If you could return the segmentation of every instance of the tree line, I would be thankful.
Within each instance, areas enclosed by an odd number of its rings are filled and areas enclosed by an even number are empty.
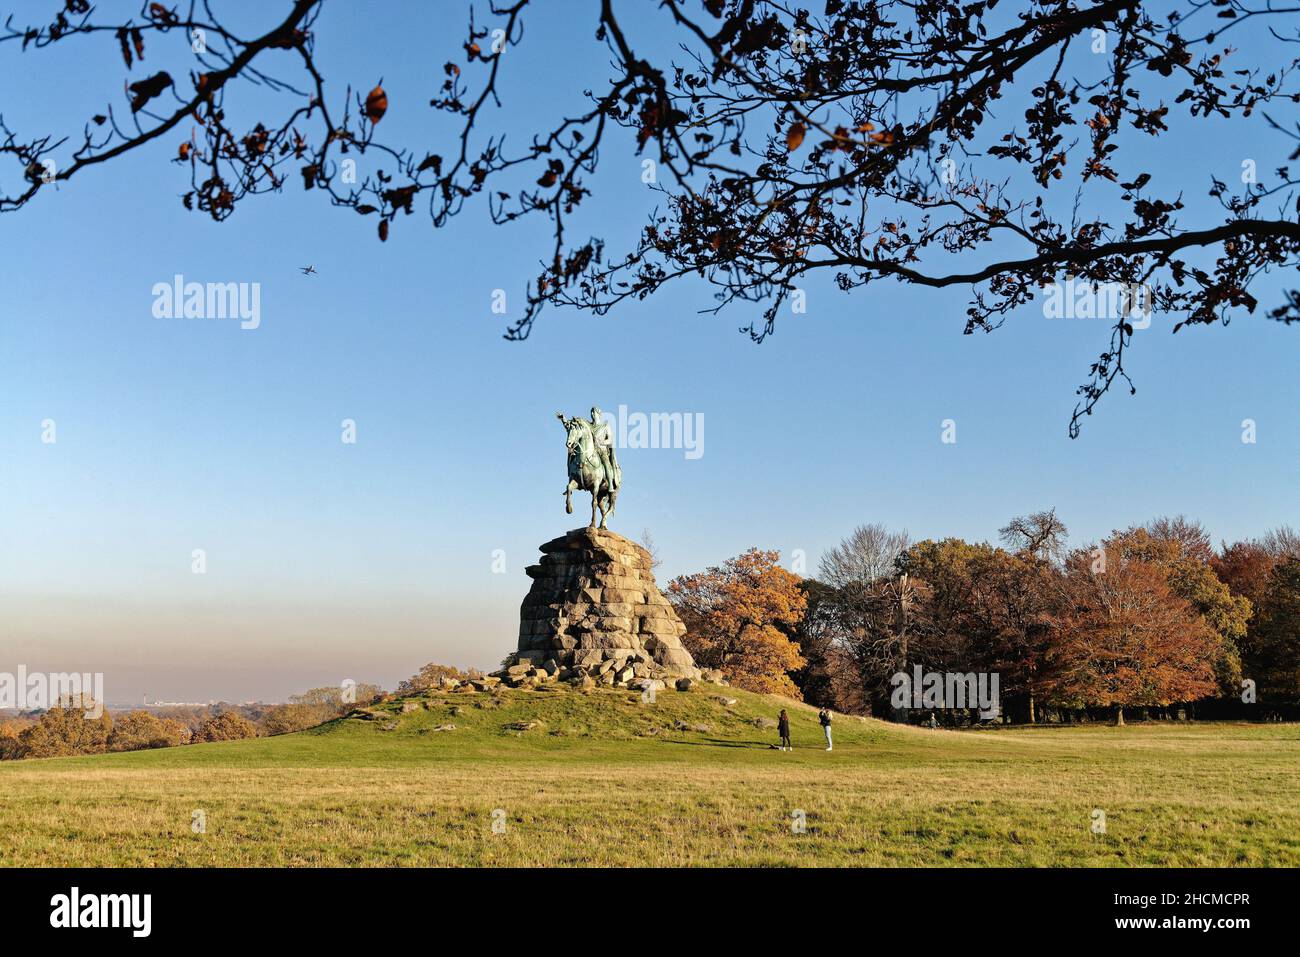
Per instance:
[[[399,682],[393,693],[371,683],[311,689],[280,704],[221,704],[198,707],[172,707],[115,713],[94,707],[95,701],[85,697],[67,696],[50,709],[24,712],[6,718],[0,715],[0,760],[89,755],[281,735],[314,728],[357,709],[401,697],[421,694],[437,687],[441,678],[448,677],[464,680],[483,675],[476,668],[463,672],[453,667],[431,662],[423,666],[417,673]],[[86,716],[100,710],[98,717]]]
[[[1101,542],[1069,548],[1066,528],[1053,509],[1015,518],[999,530],[999,545],[952,538],[918,541],[878,524],[862,525],[822,557],[815,577],[803,578],[781,566],[779,553],[753,549],[716,567],[672,580],[667,593],[688,627],[687,644],[701,666],[721,668],[740,688],[789,694],[846,712],[916,720],[915,708],[897,706],[894,677],[920,666],[925,672],[998,675],[1002,714],[1008,720],[1035,723],[1108,716],[1122,723],[1126,709],[1164,718],[1181,710],[1208,716],[1280,717],[1300,706],[1300,534],[1285,525],[1257,539],[1222,544],[1216,550],[1201,523],[1178,515],[1115,531]],[[941,716],[949,722],[973,716],[947,710]]]
[[[169,708],[158,713],[142,709],[114,714],[104,708],[98,717],[87,717],[87,712],[95,710],[93,700],[66,698],[53,707],[0,720],[0,760],[11,759],[72,756],[149,749],[284,734],[311,728],[338,717],[357,706],[372,703],[384,694],[376,685],[360,684],[346,693],[339,687],[316,688],[290,698],[288,703],[269,705],[221,705],[197,708]]]
[[[1284,525],[1258,538],[1213,546],[1203,525],[1179,515],[1115,531],[1099,543],[1068,547],[1068,530],[1053,509],[1015,518],[999,530],[1000,545],[951,538],[917,541],[877,523],[860,526],[821,558],[815,577],[803,577],[782,566],[780,552],[755,548],[699,573],[677,577],[668,584],[667,595],[687,627],[684,642],[700,666],[720,669],[738,688],[790,696],[848,713],[914,720],[916,709],[895,707],[893,677],[919,667],[932,673],[999,675],[1001,714],[1014,721],[1036,723],[1109,715],[1122,722],[1126,709],[1164,717],[1178,709],[1213,716],[1269,718],[1300,715],[1300,532]],[[0,759],[108,753],[291,733],[320,725],[357,707],[429,690],[444,676],[466,677],[455,668],[430,662],[388,694],[374,684],[313,689],[278,705],[180,709],[160,714],[143,710],[86,718],[89,703],[65,700],[49,710],[0,719]],[[972,717],[945,711],[947,722]]]

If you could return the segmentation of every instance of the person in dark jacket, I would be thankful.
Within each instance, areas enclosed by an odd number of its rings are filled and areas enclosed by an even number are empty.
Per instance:
[[[790,736],[789,719],[786,710],[782,708],[778,720],[778,729],[781,740],[781,751],[793,751]]]
[[[832,716],[828,709],[823,707],[819,714],[819,719],[820,723],[823,728],[826,740],[826,751],[830,751],[833,749],[832,740],[832,730],[831,732]]]

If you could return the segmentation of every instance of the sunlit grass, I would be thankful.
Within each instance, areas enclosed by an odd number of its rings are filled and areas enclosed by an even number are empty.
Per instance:
[[[351,719],[286,737],[84,758],[0,764],[0,861],[7,865],[1056,865],[1300,865],[1300,727],[1165,723],[946,733],[839,716],[834,753],[826,753],[812,709],[728,689],[661,694],[653,705],[626,691],[557,691],[435,696],[426,710],[369,721]],[[756,726],[755,719],[772,719],[783,704],[791,708],[795,752],[772,751],[776,731]],[[1092,832],[1094,808],[1105,813],[1106,833]],[[190,828],[196,809],[206,816],[206,834]],[[543,723],[522,733],[508,726],[534,720]],[[678,721],[708,730],[676,730]],[[494,810],[505,830],[493,832]]]

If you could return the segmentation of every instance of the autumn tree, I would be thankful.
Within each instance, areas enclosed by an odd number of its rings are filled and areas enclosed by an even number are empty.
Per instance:
[[[1261,598],[1257,624],[1253,629],[1247,648],[1245,667],[1247,674],[1256,680],[1261,701],[1300,702],[1300,557],[1279,561],[1271,571]]]
[[[1013,552],[984,543],[974,544],[957,539],[921,542],[905,551],[899,560],[899,568],[927,586],[925,616],[931,623],[927,648],[914,648],[915,661],[937,670],[998,673],[1003,704],[1022,710],[1030,722],[1037,720],[1040,704],[1049,685],[1054,618],[1060,603],[1059,569],[1056,563],[1067,531],[1052,509],[1010,520],[1000,533]]]
[[[270,706],[264,713],[251,715],[260,733],[268,736],[295,732],[318,726],[342,715],[356,707],[370,704],[382,694],[382,689],[375,684],[360,683],[346,687],[337,685],[314,688],[300,694],[292,695],[287,703]],[[426,665],[427,669],[441,666]],[[418,680],[418,675],[409,680]]]
[[[1261,603],[1269,576],[1277,560],[1273,553],[1258,541],[1241,541],[1226,545],[1211,559],[1210,564],[1216,575],[1227,586],[1233,595],[1245,597],[1256,610]]]
[[[1117,723],[1122,724],[1125,706],[1161,706],[1212,695],[1217,686],[1215,667],[1221,653],[1221,639],[1190,602],[1173,592],[1165,568],[1134,556],[1107,563],[1104,573],[1093,572],[1091,551],[1078,551],[1069,558],[1066,573],[1066,604],[1057,619],[1051,689],[1055,701],[1068,706],[1113,707]]]
[[[1247,624],[1252,614],[1250,602],[1244,597],[1235,594],[1217,577],[1211,564],[1202,559],[1200,548],[1178,535],[1159,537],[1151,533],[1147,527],[1136,527],[1114,534],[1103,544],[1108,566],[1113,562],[1136,560],[1152,564],[1161,570],[1174,593],[1191,603],[1207,624],[1221,637],[1220,654],[1216,662],[1216,671],[1222,692],[1233,695],[1240,689],[1241,673],[1240,645],[1247,635]]]
[[[897,569],[915,582],[926,584],[926,615],[932,625],[923,644],[912,642],[908,662],[937,670],[962,672],[985,669],[991,659],[989,647],[976,630],[969,616],[973,607],[972,592],[977,567],[993,559],[999,550],[986,543],[972,543],[956,538],[949,538],[939,541],[927,540],[913,544],[900,555]]]
[[[193,734],[193,743],[202,743],[244,739],[256,737],[258,732],[257,726],[253,722],[233,711],[223,711],[211,717]]]
[[[913,664],[932,661],[944,632],[935,618],[932,592],[925,582],[897,574],[870,582],[852,582],[834,591],[816,610],[822,628],[834,635],[835,647],[840,650],[835,686],[848,711],[862,710],[882,714],[889,712],[890,677]]]
[[[356,706],[370,704],[383,694],[383,689],[377,685],[369,683],[355,683],[347,687],[336,685],[311,689],[303,693],[290,696],[289,703],[294,705],[321,709],[332,716],[344,713]],[[425,665],[426,668],[442,666]]]
[[[1021,4],[828,0],[815,12],[771,0],[665,0],[657,4],[503,2],[472,7],[465,30],[451,39],[437,90],[392,89],[333,80],[316,36],[324,0],[267,6],[236,29],[221,18],[228,5],[142,3],[137,14],[100,13],[86,0],[66,0],[52,16],[7,20],[0,41],[10,58],[43,56],[49,48],[103,43],[119,53],[122,67],[74,86],[103,91],[104,105],[87,117],[58,102],[43,104],[40,129],[0,128],[0,160],[7,160],[0,212],[20,210],[51,190],[89,181],[98,169],[138,150],[176,168],[157,183],[196,213],[223,222],[249,197],[295,187],[357,215],[380,240],[419,209],[439,228],[476,204],[498,225],[536,217],[551,227],[507,338],[526,339],[545,305],[602,313],[692,277],[712,285],[714,312],[738,304],[750,314],[740,328],[757,342],[773,334],[791,297],[820,274],[846,292],[885,282],[970,290],[963,332],[993,332],[1013,310],[1070,281],[1139,289],[1173,329],[1215,325],[1260,309],[1254,288],[1269,271],[1284,277],[1262,314],[1285,324],[1300,320],[1300,294],[1292,274],[1300,251],[1296,181],[1289,166],[1299,137],[1277,108],[1297,101],[1294,10],[1265,0],[1176,0],[1157,9],[1133,0],[1029,0]],[[565,45],[584,35],[604,46],[610,68],[590,76],[552,70],[544,101],[555,106],[519,120],[502,110],[518,49],[534,37],[525,20],[563,16]],[[1265,139],[1250,176],[1224,183],[1190,162],[1150,166],[1148,142],[1170,135],[1227,137],[1257,129]],[[628,182],[647,217],[636,239],[617,251],[582,229],[584,212],[618,188],[619,177],[596,176],[602,158],[632,156],[651,177]],[[1098,356],[1085,366],[1070,434],[1114,385],[1131,385],[1124,361],[1135,343],[1132,311],[1111,314]],[[385,142],[377,133],[389,111],[427,109],[454,125],[418,143]],[[425,43],[398,22],[385,42]],[[357,158],[365,175],[353,183],[347,172]],[[567,50],[542,54],[570,63]]]
[[[189,729],[182,723],[173,719],[159,717],[145,710],[137,710],[116,717],[108,741],[108,751],[127,751],[178,746],[188,742],[190,735]]]
[[[105,753],[114,723],[111,716],[87,699],[76,700],[65,699],[39,716],[35,723],[22,731],[19,738],[24,756],[36,758]],[[97,717],[92,714],[95,710],[102,711]]]
[[[806,601],[805,611],[794,632],[793,638],[804,661],[804,665],[790,674],[802,701],[821,707],[830,707],[842,712],[855,713],[862,710],[862,701],[855,701],[853,706],[846,706],[837,679],[842,663],[838,633],[827,610],[836,597],[836,588],[815,579],[804,579],[799,584]]]
[[[25,752],[21,739],[22,732],[33,723],[29,720],[19,719],[2,719],[0,723],[0,760],[11,760],[23,757]]]
[[[930,619],[929,591],[925,584],[896,574],[868,582],[853,580],[838,588],[811,578],[800,583],[808,597],[808,608],[794,636],[807,665],[791,675],[806,702],[852,714],[886,713],[890,710],[891,677],[905,668],[914,649],[926,649],[935,624]]]
[[[1004,701],[1022,701],[1031,720],[1045,685],[1051,616],[1057,596],[1055,566],[1027,551],[1016,555],[986,544],[973,544],[957,539],[917,542],[899,553],[893,573],[871,581],[851,580],[841,587],[821,586],[805,620],[804,630],[818,635],[829,648],[819,655],[834,666],[830,682],[844,702],[884,713],[889,707],[892,676],[918,665],[936,671],[998,672]],[[857,683],[856,695],[848,691],[847,675]]]
[[[296,732],[318,726],[338,716],[337,709],[313,705],[288,703],[271,706],[258,720],[257,725],[260,735],[271,736]]]
[[[1014,554],[998,549],[979,555],[969,564],[968,609],[961,622],[969,635],[978,641],[978,658],[989,671],[999,673],[1004,700],[1022,703],[1029,723],[1037,722],[1040,713],[1039,706],[1052,687],[1054,662],[1051,654],[1057,639],[1054,629],[1062,598],[1060,570],[1051,559],[1059,553],[1050,539],[1044,539]]]
[[[407,696],[421,693],[437,687],[440,680],[444,678],[463,680],[466,675],[454,667],[431,662],[426,664],[414,675],[399,682],[395,693],[402,696]]]
[[[779,552],[752,549],[704,572],[676,578],[669,583],[667,595],[687,628],[684,644],[701,667],[721,669],[728,679],[739,687],[762,693],[799,694],[789,674],[806,664],[790,634],[800,622],[807,608],[807,598],[799,586],[800,578],[779,565]]]
[[[806,699],[849,713],[885,712],[889,708],[890,676],[907,667],[914,654],[929,655],[934,633],[929,587],[899,574],[898,563],[909,547],[907,532],[894,532],[878,523],[858,527],[821,558],[818,579],[801,583],[808,597],[808,608],[795,636],[809,664],[794,676]]]

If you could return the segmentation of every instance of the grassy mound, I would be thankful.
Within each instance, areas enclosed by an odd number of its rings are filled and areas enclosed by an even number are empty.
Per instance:
[[[55,759],[61,763],[99,768],[239,766],[244,768],[347,765],[412,766],[466,760],[498,764],[530,759],[627,762],[689,760],[680,746],[766,751],[778,742],[775,722],[782,707],[788,710],[795,748],[825,749],[816,709],[792,700],[703,683],[690,692],[660,691],[653,702],[642,701],[641,692],[603,687],[583,692],[561,683],[532,690],[498,689],[491,693],[434,693],[386,702],[304,732],[277,737],[81,758]],[[834,730],[837,748],[880,747],[892,741],[923,742],[935,733],[874,720],[837,715]]]
[[[700,685],[690,692],[661,691],[648,701],[637,691],[601,687],[584,692],[560,683],[529,690],[498,689],[492,694],[434,694],[391,702],[329,724],[313,732],[384,747],[395,746],[398,753],[410,756],[410,738],[421,740],[429,749],[428,759],[450,755],[488,760],[513,760],[528,756],[623,758],[671,759],[672,745],[766,750],[778,743],[776,721],[782,707],[790,714],[792,737],[799,745],[821,749],[825,744],[815,709],[790,699],[760,695],[720,686]],[[846,746],[877,744],[900,735],[909,739],[917,732],[879,721],[839,715],[834,728],[838,742]]]

